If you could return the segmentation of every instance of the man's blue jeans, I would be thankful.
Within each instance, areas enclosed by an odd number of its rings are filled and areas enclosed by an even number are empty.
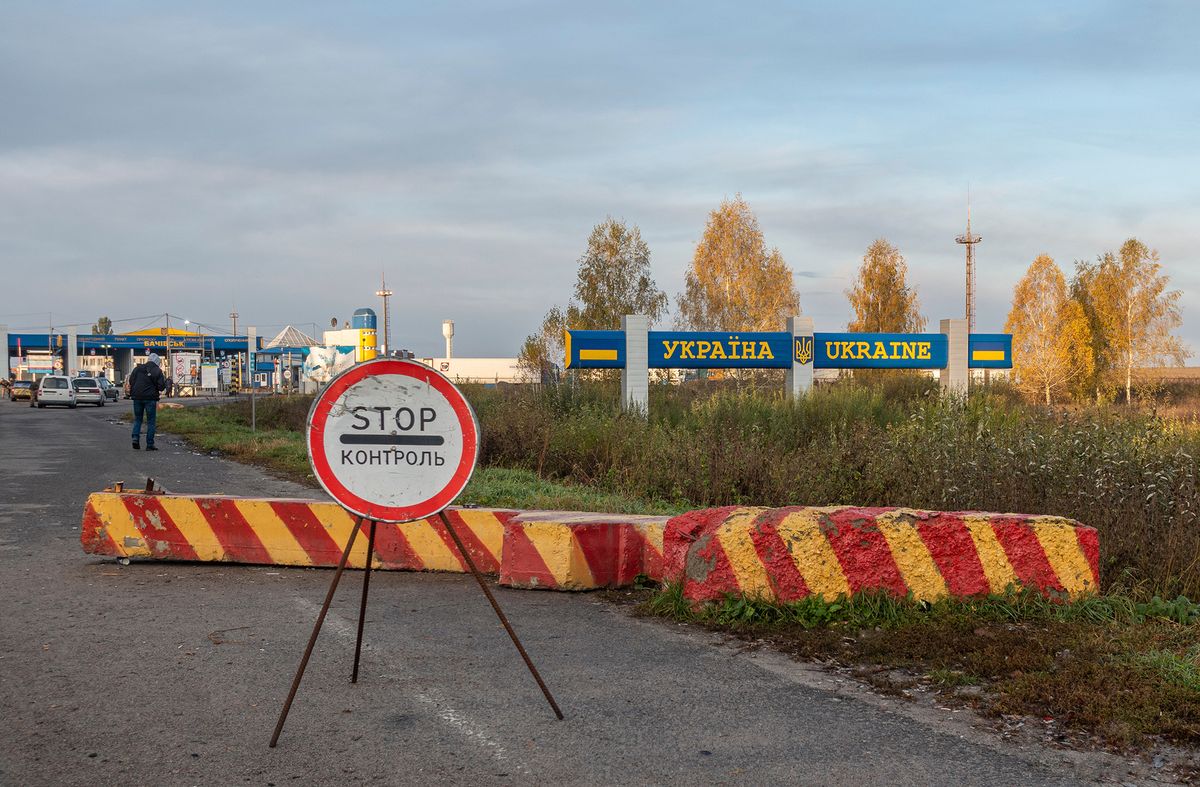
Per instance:
[[[155,439],[157,402],[153,400],[135,400],[133,402],[133,410],[134,416],[132,436],[132,442],[138,443],[144,417],[146,424],[146,438],[147,446],[153,446]]]

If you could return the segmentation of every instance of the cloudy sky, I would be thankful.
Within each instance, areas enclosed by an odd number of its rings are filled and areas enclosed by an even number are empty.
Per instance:
[[[121,330],[143,327],[156,312],[223,327],[232,305],[265,335],[291,322],[308,331],[372,305],[382,272],[394,291],[393,343],[426,354],[440,351],[440,321],[455,319],[459,355],[512,355],[551,304],[566,302],[589,230],[609,214],[639,226],[651,249],[655,278],[671,296],[677,293],[710,209],[740,191],[794,271],[803,309],[823,330],[842,329],[850,316],[844,293],[869,242],[883,235],[901,248],[930,322],[963,313],[963,255],[953,238],[963,230],[968,183],[979,246],[979,330],[1001,329],[1016,281],[1037,253],[1050,253],[1066,270],[1136,235],[1158,250],[1173,285],[1183,291],[1184,340],[1200,351],[1200,60],[1195,53],[1200,6],[1190,2],[877,3],[317,3],[9,2],[0,7],[0,323],[33,329],[112,316]]]

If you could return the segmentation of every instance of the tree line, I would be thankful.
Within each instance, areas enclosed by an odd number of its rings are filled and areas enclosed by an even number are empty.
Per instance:
[[[1180,326],[1179,290],[1170,290],[1157,252],[1132,237],[1116,252],[1103,253],[1093,262],[1077,261],[1070,282],[1050,256],[1039,255],[1016,286],[1004,331],[1014,334],[1012,381],[1029,395],[1047,403],[1068,398],[1101,400],[1122,389],[1127,402],[1130,398],[1136,368],[1183,363],[1190,354],[1173,332]],[[676,296],[673,324],[677,329],[715,331],[782,330],[788,317],[802,313],[792,271],[777,248],[768,248],[756,216],[740,194],[721,203],[710,215],[685,276],[684,291]],[[624,314],[642,314],[659,324],[669,317],[670,300],[652,279],[650,251],[637,226],[610,217],[594,227],[579,262],[573,296],[566,305],[550,308],[537,331],[526,338],[519,355],[522,366],[536,372],[562,362],[564,329],[601,330],[617,328]],[[847,296],[854,315],[847,327],[850,332],[922,333],[927,327],[916,289],[908,283],[908,264],[899,249],[881,237],[869,244]]]

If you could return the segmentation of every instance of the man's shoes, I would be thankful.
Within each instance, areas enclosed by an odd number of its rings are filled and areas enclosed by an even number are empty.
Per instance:
[[[133,450],[139,450],[140,448],[140,444],[138,441],[134,441],[133,440],[132,445]]]
[[[157,451],[158,449],[153,445],[148,445],[146,449],[148,451]]]

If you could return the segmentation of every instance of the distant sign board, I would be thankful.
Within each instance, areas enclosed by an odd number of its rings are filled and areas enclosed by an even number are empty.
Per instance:
[[[416,361],[386,358],[355,365],[333,378],[313,404],[309,414],[306,441],[315,476],[330,495],[347,510],[374,521],[391,522],[413,521],[437,514],[460,494],[473,472],[479,454],[479,427],[468,401],[447,378],[435,370]]]

